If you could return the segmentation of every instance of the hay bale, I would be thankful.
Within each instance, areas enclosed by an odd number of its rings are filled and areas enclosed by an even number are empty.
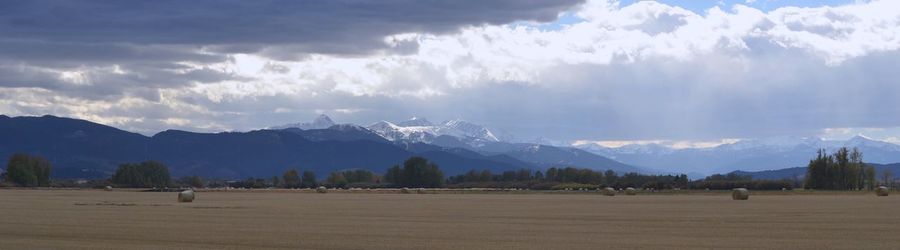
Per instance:
[[[105,186],[104,189],[106,191],[113,191],[113,187],[109,186]]]
[[[616,194],[616,190],[614,188],[608,187],[601,190],[602,194],[606,196],[615,196]]]
[[[195,193],[194,191],[189,189],[178,193],[178,202],[192,202],[195,198]]]
[[[887,187],[883,186],[878,186],[876,190],[876,195],[879,196],[888,196],[889,194],[889,190]]]
[[[629,187],[625,189],[625,194],[628,195],[635,195],[637,194],[637,190],[635,188]]]
[[[400,188],[400,192],[404,194],[408,194],[411,193],[410,189],[405,187],[401,189]]]
[[[734,188],[732,192],[732,196],[733,200],[748,200],[749,198],[749,191],[745,188]]]
[[[327,193],[327,188],[323,186],[319,186],[316,190],[317,193]]]
[[[417,191],[418,194],[426,194],[427,192],[425,188],[418,188]]]

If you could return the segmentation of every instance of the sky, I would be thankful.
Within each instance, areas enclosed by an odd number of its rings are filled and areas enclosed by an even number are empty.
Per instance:
[[[399,121],[415,116],[436,120],[463,119],[523,138],[546,138],[559,141],[634,143],[643,142],[675,142],[693,145],[775,136],[816,136],[841,140],[861,133],[872,138],[900,143],[900,70],[900,1],[606,1],[602,0],[388,1],[240,1],[236,0],[158,1],[37,0],[0,2],[0,113],[10,116],[47,114],[85,119],[148,135],[171,128],[200,132],[243,131],[308,120],[325,113],[338,122],[366,125],[382,120]]]

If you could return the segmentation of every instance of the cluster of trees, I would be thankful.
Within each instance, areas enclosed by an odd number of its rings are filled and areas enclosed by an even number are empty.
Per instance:
[[[16,184],[17,185],[27,187],[45,187],[50,185],[50,178],[51,166],[50,162],[43,158],[38,156],[30,156],[26,154],[13,154],[10,158],[7,165],[5,180]]]
[[[398,165],[389,168],[384,176],[384,180],[396,187],[427,188],[443,187],[445,182],[443,173],[436,164],[433,163],[422,157],[411,157],[404,162],[402,167]]]
[[[171,177],[167,166],[161,163],[154,161],[146,161],[141,163],[133,164],[128,163],[119,165],[117,171],[111,178],[111,182],[120,187],[145,188],[154,187],[168,187],[171,183]]]
[[[690,183],[690,189],[729,190],[735,188],[746,188],[756,190],[769,190],[794,189],[794,182],[789,180],[753,180],[751,176],[739,175],[735,173],[730,173],[725,175],[719,174],[715,174],[700,180],[695,181]]]
[[[353,170],[348,170],[336,172],[331,173],[326,180],[326,184],[331,187],[343,188],[357,184],[363,184],[363,186],[377,186],[381,181],[381,177],[368,170],[362,169],[357,169]]]
[[[291,169],[283,173],[280,186],[286,188],[315,188],[318,184],[315,173],[311,171],[303,171],[302,175],[295,169]],[[279,186],[278,176],[274,176],[276,177],[272,177],[274,183],[271,183],[275,186]]]
[[[448,184],[457,187],[513,188],[546,189],[559,189],[566,187],[579,186],[574,184],[583,184],[587,187],[608,187],[621,188],[628,187],[662,189],[687,188],[689,180],[686,175],[644,175],[636,173],[629,173],[619,176],[615,171],[609,170],[605,172],[579,168],[568,167],[564,168],[547,168],[546,173],[539,171],[534,172],[527,169],[512,171],[505,171],[499,174],[494,174],[488,170],[477,171],[472,170],[464,174],[448,178]]]
[[[289,169],[283,173],[281,177],[273,176],[269,179],[257,178],[252,178],[252,177],[242,181],[230,182],[223,184],[216,183],[214,186],[226,186],[238,188],[268,188],[272,187],[291,188],[316,188],[319,184],[313,171],[306,171],[300,172],[295,169]]]
[[[868,166],[863,163],[862,157],[862,153],[855,148],[851,150],[843,147],[830,155],[823,149],[818,150],[816,158],[809,161],[805,183],[805,188],[809,189],[852,190],[873,189],[876,185],[876,172],[874,167]]]

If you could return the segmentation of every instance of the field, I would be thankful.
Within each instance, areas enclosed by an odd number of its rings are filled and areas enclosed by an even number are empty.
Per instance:
[[[176,203],[176,193],[81,190],[0,190],[0,249],[62,248],[109,249],[134,248],[151,249],[196,248],[220,249],[227,248],[257,249],[262,248],[307,249],[593,249],[616,248],[790,248],[900,249],[900,196],[878,197],[871,193],[836,193],[817,195],[752,195],[749,201],[733,201],[727,193],[678,195],[601,196],[596,194],[382,194],[287,192],[201,192],[194,203]]]

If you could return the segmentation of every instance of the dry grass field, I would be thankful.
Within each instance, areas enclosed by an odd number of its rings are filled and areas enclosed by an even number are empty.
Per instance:
[[[779,195],[752,195],[749,201],[733,201],[727,193],[711,195],[648,195],[607,197],[596,194],[555,195],[551,194],[378,194],[286,192],[200,192],[194,203],[176,203],[176,194],[125,191],[65,190],[0,190],[0,249],[68,248],[103,249],[139,248],[144,249],[255,249],[272,248],[295,249],[517,249],[704,248],[794,248],[900,249],[900,196],[877,197],[873,194]]]

